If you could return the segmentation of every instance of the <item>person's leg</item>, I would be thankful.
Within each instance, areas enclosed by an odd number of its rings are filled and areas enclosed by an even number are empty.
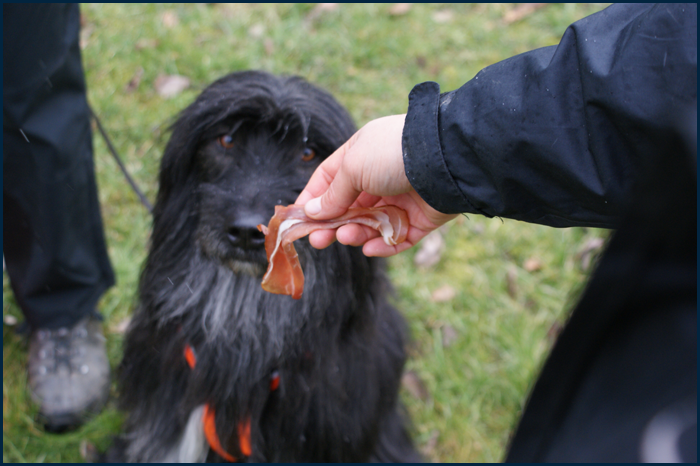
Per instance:
[[[4,231],[3,250],[12,288],[31,331],[29,376],[31,389],[49,428],[60,429],[79,423],[86,409],[97,410],[105,399],[109,383],[109,369],[104,348],[104,340],[93,318],[97,301],[114,282],[114,275],[107,255],[94,172],[91,131],[79,45],[80,16],[77,4],[3,4],[3,209]]]

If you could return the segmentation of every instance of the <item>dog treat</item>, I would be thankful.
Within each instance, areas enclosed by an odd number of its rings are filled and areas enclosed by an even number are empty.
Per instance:
[[[316,220],[306,216],[302,205],[290,205],[286,207],[278,205],[267,227],[261,224],[257,227],[265,236],[265,249],[269,263],[267,271],[262,280],[262,288],[270,293],[290,295],[295,299],[299,299],[303,293],[304,277],[293,242],[316,230],[325,229],[334,229],[349,223],[363,224],[379,231],[387,245],[397,245],[406,239],[409,224],[407,214],[403,209],[391,205],[369,208],[351,208],[342,216],[327,220]]]

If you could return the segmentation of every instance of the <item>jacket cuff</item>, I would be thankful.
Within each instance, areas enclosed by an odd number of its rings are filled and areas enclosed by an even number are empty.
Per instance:
[[[402,148],[406,176],[413,187],[425,202],[435,209],[443,213],[450,214],[465,212],[469,210],[465,207],[469,204],[464,198],[448,170],[444,159],[440,142],[438,126],[440,91],[439,85],[434,82],[424,82],[415,86],[409,94],[409,104],[402,137]]]

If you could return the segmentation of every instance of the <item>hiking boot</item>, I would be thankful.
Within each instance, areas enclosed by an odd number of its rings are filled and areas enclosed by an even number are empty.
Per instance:
[[[110,370],[105,347],[105,338],[101,332],[99,322],[89,317],[79,321],[73,328],[43,329],[36,329],[30,337],[29,350],[28,378],[31,397],[39,406],[39,419],[44,425],[47,431],[58,432],[75,429],[101,410],[108,398],[110,383]]]

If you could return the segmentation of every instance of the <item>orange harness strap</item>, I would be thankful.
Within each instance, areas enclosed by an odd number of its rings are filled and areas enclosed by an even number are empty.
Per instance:
[[[195,369],[194,368],[196,364],[196,358],[194,352],[192,348],[189,344],[186,344],[184,351],[184,356],[187,363],[191,369]]]
[[[227,461],[232,462],[237,462],[236,458],[231,455],[222,448],[220,440],[216,431],[215,418],[215,410],[207,403],[205,405],[202,420],[205,436],[211,449]],[[239,423],[237,429],[238,433],[240,450],[246,456],[252,455],[251,438],[251,425],[250,416],[244,421]],[[184,356],[187,363],[191,369],[194,369],[196,362],[196,357],[192,348],[189,344],[186,344],[184,351]],[[274,391],[278,388],[280,379],[279,373],[275,371],[272,376],[270,383],[270,391]]]
[[[218,454],[227,461],[231,462],[235,462],[238,460],[223,449],[216,431],[215,418],[215,413],[208,403],[205,405],[202,420],[205,436],[211,448]],[[241,448],[242,452],[247,455],[250,455],[250,451],[246,452]],[[244,439],[240,439],[242,446]],[[239,437],[240,435],[240,425],[239,423]],[[248,443],[249,448],[249,439],[247,439]]]

